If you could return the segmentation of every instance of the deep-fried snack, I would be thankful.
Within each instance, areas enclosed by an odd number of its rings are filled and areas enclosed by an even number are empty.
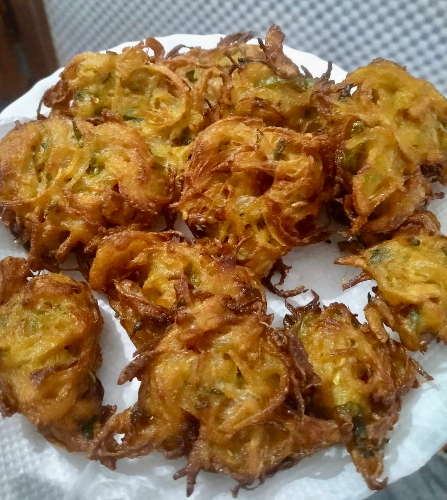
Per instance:
[[[321,240],[324,236],[318,222],[321,205],[326,196],[324,189],[327,172],[325,138],[299,134],[291,130],[267,126],[259,119],[233,117],[216,122],[201,133],[194,143],[191,156],[184,173],[184,188],[179,202],[176,206],[195,235],[205,235],[238,247],[237,261],[249,267],[260,276],[266,275],[276,260],[287,253],[293,246],[302,246]]]
[[[166,168],[182,166],[188,154],[188,144],[203,126],[203,114],[207,108],[205,100],[199,98],[195,89],[185,75],[180,76],[164,64],[164,50],[162,45],[153,38],[148,38],[136,46],[124,48],[121,54],[110,51],[103,53],[83,53],[75,56],[61,74],[61,80],[46,92],[43,98],[43,104],[53,109],[52,113],[68,113],[73,116],[100,119],[104,111],[111,112],[118,118],[135,128],[146,140],[156,160]],[[152,48],[154,56],[147,55],[146,48]]]
[[[136,357],[120,376],[120,384],[137,376],[141,383],[137,404],[108,421],[89,454],[112,468],[118,458],[139,456],[158,450],[171,458],[186,455],[189,463],[178,475],[188,477],[188,493],[192,492],[196,476],[201,469],[229,474],[242,485],[252,484],[320,449],[340,441],[336,422],[305,416],[301,393],[317,382],[299,344],[271,328],[271,317],[266,315],[266,304],[261,285],[249,269],[234,265],[234,258],[219,249],[220,257],[214,248],[174,241],[173,234],[155,234],[124,232],[107,238],[99,248],[90,273],[90,280],[95,288],[109,290],[112,305],[121,317],[127,332],[138,321],[139,338],[131,337],[139,348]],[[162,334],[147,325],[155,322],[157,308],[163,308],[170,322]],[[120,444],[113,438],[117,434],[124,434]],[[123,292],[124,288],[132,294],[132,302]],[[134,316],[145,312],[149,312],[148,317]]]
[[[85,53],[75,56],[61,74],[61,80],[45,93],[42,102],[52,109],[52,113],[66,113],[86,119],[101,119],[102,114],[111,112],[119,119],[126,121],[143,135],[157,161],[166,167],[181,171],[187,160],[190,150],[189,144],[194,141],[200,131],[215,121],[234,114],[262,118],[270,125],[287,126],[299,131],[309,131],[321,128],[316,107],[310,103],[311,89],[316,80],[307,71],[302,75],[297,66],[282,52],[284,36],[278,26],[272,25],[266,36],[265,44],[259,40],[259,46],[245,43],[254,36],[252,32],[239,33],[223,38],[215,49],[205,50],[197,46],[182,54],[183,45],[178,45],[166,55],[162,45],[151,37],[133,47],[126,47],[120,55],[110,51],[104,53]],[[147,47],[153,50],[151,57],[146,52]]]
[[[284,35],[278,26],[272,25],[266,35],[265,45],[260,39],[259,43],[262,50],[256,56],[233,58],[235,66],[231,70],[231,82],[229,114],[263,119],[267,125],[274,126],[287,127],[299,132],[316,132],[321,130],[322,126],[315,103],[311,100],[313,87],[317,81],[304,67],[302,74],[297,66],[283,53],[283,45]]]
[[[328,133],[332,135],[337,153],[337,177],[340,184],[344,210],[350,221],[352,233],[385,233],[396,229],[413,213],[424,205],[431,194],[431,187],[426,177],[434,177],[443,183],[447,181],[447,101],[430,83],[413,77],[403,68],[390,61],[376,59],[370,65],[360,68],[349,74],[341,84],[331,85],[325,78],[316,86],[314,95]]]
[[[185,237],[174,232],[156,233],[148,233],[136,231],[122,231],[105,238],[99,248],[90,270],[89,282],[94,290],[106,292],[111,305],[117,313],[123,326],[131,339],[138,348],[153,349],[169,327],[175,320],[178,308],[183,306],[186,299],[189,304],[201,304],[206,297],[218,294],[234,301],[234,307],[248,307],[253,310],[265,311],[265,295],[260,283],[248,269],[234,265],[234,250],[227,245],[197,244],[193,246],[186,241],[178,242]]]
[[[0,262],[0,412],[4,417],[19,413],[25,415],[48,440],[65,448],[69,451],[87,451],[94,437],[113,409],[102,406],[103,388],[95,373],[102,361],[99,338],[103,322],[96,302],[87,284],[79,282],[60,274],[48,274],[32,277],[29,265],[25,259],[9,257]]]
[[[365,314],[372,329],[382,338],[388,337],[384,324],[396,331],[399,335],[402,343],[406,348],[414,351],[420,349],[424,350],[428,341],[435,336],[447,344],[447,237],[439,233],[440,225],[434,215],[429,212],[414,215],[390,239],[366,249],[357,255],[345,256],[336,260],[336,264],[349,265],[362,268],[363,273],[351,283],[346,284],[345,288],[353,285],[360,280],[373,279],[377,282],[376,297],[371,297],[365,309]]]
[[[30,249],[29,260],[8,258],[0,263],[0,411],[4,416],[23,412],[48,440],[114,468],[118,458],[134,458],[158,450],[170,458],[185,457],[188,463],[175,477],[187,477],[187,493],[191,495],[199,470],[224,473],[239,481],[237,489],[264,479],[322,448],[343,442],[371,489],[382,489],[383,453],[387,435],[397,420],[403,395],[417,385],[416,372],[428,377],[403,349],[425,348],[425,333],[447,342],[446,237],[439,234],[439,223],[429,214],[414,215],[433,195],[429,180],[447,183],[447,102],[429,83],[413,78],[393,62],[378,60],[352,73],[338,86],[329,80],[331,66],[319,80],[289,59],[283,51],[284,34],[273,24],[264,41],[249,45],[253,32],[239,33],[223,38],[215,49],[176,47],[168,53],[153,37],[117,53],[86,53],[75,56],[61,75],[60,81],[46,92],[41,102],[51,108],[51,117],[19,126],[0,143],[0,209],[12,232]],[[343,206],[351,231],[373,247],[336,262],[360,266],[365,271],[347,285],[374,277],[379,285],[364,312],[369,324],[361,325],[345,305],[335,303],[321,310],[316,299],[306,307],[292,308],[284,330],[273,328],[260,278],[287,267],[277,260],[294,247],[321,241],[329,234],[319,217],[324,206]],[[98,308],[87,285],[58,274],[32,277],[30,268],[57,268],[73,250],[89,259],[97,250],[90,272],[91,287],[105,293],[138,352],[119,377],[120,385],[137,377],[141,383],[136,404],[111,418],[116,408],[102,406],[103,388],[94,373],[102,360],[98,340],[102,323]],[[169,228],[174,222],[168,209],[179,212],[199,241],[194,244],[178,232],[147,233],[159,213],[167,215]],[[383,325],[398,331],[403,345],[391,340]],[[269,288],[285,298],[302,290],[281,292],[273,285]],[[390,241],[382,241],[407,220]]]
[[[362,326],[344,304],[334,303],[321,311],[315,301],[308,306],[295,311],[295,323],[291,328],[302,342],[313,369],[321,380],[321,385],[316,386],[307,407],[310,414],[320,417],[333,419],[338,422],[342,437],[357,469],[363,476],[371,489],[380,489],[386,485],[386,481],[379,480],[383,470],[383,448],[387,441],[386,436],[398,419],[402,396],[412,387],[417,385],[416,376],[419,367],[406,353],[405,349],[399,344],[390,339],[384,342],[377,338],[366,324]]]
[[[197,97],[203,96],[209,106],[204,115],[208,125],[219,119],[234,115],[261,118],[267,125],[288,127],[300,132],[318,131],[321,127],[315,105],[311,103],[312,88],[316,81],[306,69],[304,75],[293,62],[283,54],[283,44],[284,36],[278,26],[272,25],[266,35],[266,43],[259,42],[259,46],[244,43],[254,36],[251,32],[234,34],[223,39],[215,49],[207,50],[196,47],[185,53],[179,54],[180,46],[171,52],[164,64],[181,76],[186,77],[197,90]]]
[[[95,126],[79,118],[53,117],[16,126],[0,143],[0,206],[7,209],[4,219],[21,242],[30,246],[29,259],[35,269],[63,262],[72,249],[81,249],[95,238],[100,238],[109,228],[137,223],[148,228],[169,201],[172,179],[167,171],[155,163],[144,141],[132,128],[116,123],[109,122]]]

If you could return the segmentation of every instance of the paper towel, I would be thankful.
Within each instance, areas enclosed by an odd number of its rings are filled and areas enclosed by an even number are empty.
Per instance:
[[[0,419],[0,500],[130,500],[151,499],[161,495],[164,500],[185,499],[185,479],[174,481],[172,475],[185,464],[183,460],[167,461],[159,453],[133,460],[123,460],[118,463],[117,471],[110,471],[96,462],[89,462],[82,454],[71,454],[46,442],[22,416],[16,415],[8,419]],[[400,418],[391,434],[385,457],[385,474],[391,482],[418,470],[447,440],[447,346],[432,344],[427,354],[416,356],[424,367],[435,379],[412,392],[405,398]],[[346,451],[340,446],[316,454],[289,470],[280,472],[255,491],[239,491],[240,500],[322,500],[361,500],[372,493],[356,470]],[[295,249],[284,260],[293,267],[284,285],[290,289],[300,284],[316,291],[325,305],[335,301],[345,302],[362,319],[370,284],[362,283],[344,293],[340,287],[343,276],[354,276],[359,271],[332,264],[339,252],[335,244],[320,243],[306,248]],[[135,381],[120,387],[116,383],[119,373],[131,358],[134,348],[105,299],[97,294],[105,324],[102,337],[103,365],[98,374],[105,387],[105,403],[118,404],[118,412],[135,402],[139,383]],[[16,119],[23,121],[35,118],[38,103],[44,91],[57,81],[59,71],[38,83],[24,96],[4,110],[0,117],[0,139],[13,127]],[[198,500],[224,500],[232,498],[230,490],[235,482],[228,477],[200,472],[192,498]],[[222,35],[195,36],[191,35],[174,35],[159,39],[168,50],[180,43],[190,46],[214,47]],[[312,55],[286,48],[285,52],[297,63],[306,67],[315,75],[323,74],[328,64]],[[25,252],[5,228],[0,227],[0,259],[10,255],[25,256]],[[269,312],[275,313],[275,324],[279,327],[286,310],[282,300],[268,293]],[[430,205],[447,231],[447,209],[445,201],[439,200]],[[344,76],[344,71],[334,66],[333,78],[339,82]],[[305,303],[310,294],[291,300],[301,304]],[[128,43],[111,50],[118,51]]]

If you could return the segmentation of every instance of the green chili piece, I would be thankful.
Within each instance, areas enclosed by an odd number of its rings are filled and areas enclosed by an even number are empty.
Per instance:
[[[371,255],[369,259],[369,264],[373,264],[373,265],[381,263],[381,262],[387,258],[388,258],[389,252],[387,248],[381,247],[376,247],[371,253]]]
[[[142,117],[136,117],[129,115],[123,115],[123,119],[126,121],[139,122],[143,121],[145,119]]]
[[[198,80],[195,76],[195,70],[193,69],[191,70],[186,72],[186,76],[189,81],[193,83],[197,82]]]
[[[224,394],[221,390],[217,389],[211,389],[210,391],[211,393],[216,395],[223,396]]]
[[[80,424],[80,431],[83,437],[88,440],[93,440],[94,434],[94,425],[98,417],[94,416],[84,421]]]
[[[74,119],[73,119],[72,123],[73,125],[73,129],[76,140],[80,143],[80,144],[82,148],[82,135]]]
[[[411,329],[416,330],[418,329],[420,322],[420,315],[417,310],[413,310],[409,313],[408,318],[408,319],[410,326]]]
[[[287,143],[282,139],[281,138],[278,142],[276,147],[273,153],[273,156],[275,161],[279,161],[280,160],[285,149],[287,145]]]

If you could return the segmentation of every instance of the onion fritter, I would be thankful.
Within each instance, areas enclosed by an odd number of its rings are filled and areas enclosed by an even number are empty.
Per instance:
[[[78,118],[71,120],[65,117],[53,117],[48,119],[20,125],[6,136],[0,144],[0,206],[8,209],[4,217],[15,235],[19,236],[22,243],[30,245],[29,259],[35,269],[63,262],[74,247],[81,249],[96,237],[100,238],[108,228],[138,223],[147,228],[170,200],[171,178],[166,171],[155,163],[143,139],[130,127],[110,122],[95,126]]]
[[[238,247],[237,259],[260,276],[266,275],[276,260],[287,253],[293,246],[301,246],[321,240],[324,236],[317,223],[322,202],[325,198],[324,188],[327,172],[325,160],[327,142],[325,138],[299,134],[290,130],[267,126],[259,119],[233,117],[216,122],[201,133],[194,143],[191,158],[186,167],[184,187],[180,201],[176,207],[193,232],[211,237]]]
[[[188,243],[176,241],[177,237],[184,238],[176,232],[148,233],[136,231],[123,231],[105,238],[99,248],[91,268],[89,282],[94,290],[106,292],[111,305],[120,317],[121,323],[136,347],[154,348],[169,326],[174,322],[177,309],[185,304],[201,304],[206,297],[217,294],[231,299],[234,303],[234,307],[246,307],[260,311],[265,311],[265,295],[260,283],[248,269],[234,265],[234,250],[227,245],[197,245],[192,246]]]
[[[371,489],[380,489],[386,485],[386,481],[379,480],[383,470],[383,448],[386,443],[386,435],[396,422],[401,405],[401,397],[412,387],[417,385],[416,376],[418,365],[408,357],[404,348],[399,344],[390,339],[383,343],[374,335],[367,325],[361,325],[345,305],[334,303],[322,310],[315,304],[296,310],[296,322],[292,329],[302,342],[313,369],[321,380],[321,384],[315,387],[308,409],[312,414],[320,417],[333,419],[338,422],[343,439],[357,469],[363,476]]]
[[[112,305],[121,317],[122,323],[138,347],[137,358],[120,374],[120,384],[137,376],[141,383],[137,404],[108,421],[89,453],[112,468],[117,458],[141,456],[158,449],[170,458],[186,455],[189,463],[177,476],[187,475],[189,494],[200,469],[225,472],[244,485],[263,479],[281,467],[291,465],[303,457],[340,441],[340,435],[335,422],[304,416],[304,403],[300,393],[317,382],[298,344],[270,327],[272,317],[266,315],[265,297],[260,282],[249,269],[234,265],[234,257],[225,253],[226,246],[191,245],[173,240],[173,235],[124,232],[107,237],[100,247],[91,269],[90,278],[94,288],[108,290]],[[168,319],[160,332],[153,325],[164,313]],[[114,438],[115,434],[125,434],[119,445]],[[135,321],[139,328],[135,336]]]
[[[316,87],[315,96],[319,104],[319,110],[326,123],[328,133],[332,135],[337,153],[337,177],[341,184],[344,210],[351,223],[351,233],[384,233],[397,229],[412,213],[424,205],[431,193],[430,185],[424,176],[435,177],[443,183],[447,182],[447,101],[430,83],[413,77],[403,68],[390,61],[376,59],[370,65],[357,69],[346,77],[345,81],[337,85],[330,85],[326,80]]]
[[[75,56],[63,71],[59,82],[45,93],[42,103],[53,109],[53,113],[65,113],[84,118],[101,118],[103,111],[109,111],[136,129],[147,140],[152,153],[159,163],[166,167],[183,165],[188,153],[187,143],[203,126],[204,100],[197,98],[195,89],[186,78],[180,76],[164,64],[164,50],[161,44],[151,37],[133,47],[124,48],[121,55],[108,50],[105,54],[99,53],[83,53]],[[148,47],[152,48],[155,56],[149,56],[144,49]]]
[[[85,451],[91,446],[91,441],[113,409],[102,406],[103,388],[95,373],[102,361],[99,338],[103,322],[96,302],[86,283],[80,283],[60,274],[47,274],[30,278],[31,274],[27,260],[9,257],[0,262],[0,411],[3,416],[10,416],[17,412],[25,415],[48,440],[64,447],[69,451]]]
[[[321,125],[315,105],[311,103],[312,88],[316,81],[308,72],[302,74],[294,63],[284,55],[282,43],[285,37],[277,25],[272,25],[266,35],[266,43],[259,46],[243,43],[253,37],[253,33],[240,33],[224,38],[215,49],[207,50],[196,47],[185,53],[179,54],[180,47],[171,51],[170,56],[164,63],[179,75],[188,79],[197,91],[197,98],[201,99],[209,106],[203,113],[208,125],[219,119],[234,115],[263,119],[267,125],[288,127],[300,132],[308,132],[320,129]]]
[[[272,25],[267,34],[265,44],[249,45],[244,43],[254,36],[251,32],[234,34],[222,39],[215,49],[205,50],[197,46],[184,53],[179,52],[185,46],[177,46],[166,55],[161,44],[150,37],[134,47],[126,47],[120,55],[110,51],[104,53],[85,53],[75,56],[62,73],[60,81],[45,93],[42,102],[52,109],[52,113],[67,113],[73,116],[101,119],[102,114],[111,112],[119,119],[124,120],[142,134],[158,162],[180,172],[186,163],[190,149],[189,145],[205,127],[224,117],[238,115],[263,118],[269,125],[290,127],[301,132],[321,129],[316,106],[310,102],[312,85],[316,82],[307,71],[303,75],[297,67],[283,52],[284,36],[278,26]],[[154,53],[151,57],[144,51],[150,47]]]
[[[377,282],[376,297],[370,299],[364,313],[376,334],[386,339],[388,335],[383,325],[387,325],[398,333],[402,343],[406,348],[414,351],[420,349],[425,350],[427,342],[433,335],[447,344],[447,237],[439,233],[440,225],[433,214],[426,212],[414,216],[407,221],[391,239],[380,243],[362,251],[359,255],[345,256],[336,260],[336,264],[349,265],[362,268],[364,273],[360,279],[373,279]],[[359,279],[353,279],[352,285]],[[348,283],[346,287],[352,286]]]

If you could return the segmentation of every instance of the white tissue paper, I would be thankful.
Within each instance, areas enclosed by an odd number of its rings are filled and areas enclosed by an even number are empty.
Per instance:
[[[80,453],[69,453],[46,442],[22,416],[16,415],[7,419],[0,419],[0,500],[131,500],[152,499],[158,496],[166,500],[185,499],[185,479],[173,480],[172,475],[185,464],[183,460],[169,461],[159,454],[131,460],[120,460],[114,473],[96,462],[90,462]],[[427,354],[416,356],[426,371],[435,379],[410,392],[405,398],[399,420],[390,436],[391,440],[385,454],[385,475],[392,482],[415,471],[426,463],[447,441],[447,347],[440,344],[431,344]],[[239,491],[239,500],[346,500],[362,500],[372,493],[354,467],[346,451],[340,446],[316,454],[289,470],[280,472],[255,491]],[[307,248],[295,249],[285,259],[286,263],[293,266],[285,284],[286,288],[293,288],[299,284],[316,291],[325,305],[337,301],[346,303],[363,321],[363,310],[371,284],[362,283],[344,293],[341,288],[342,278],[355,276],[358,270],[332,264],[339,252],[335,244],[320,243]],[[98,374],[105,388],[105,404],[117,404],[119,412],[135,402],[139,383],[135,381],[120,387],[116,384],[119,373],[132,357],[134,348],[104,297],[97,295],[105,324],[102,337],[103,365]],[[0,117],[0,138],[13,128],[15,120],[28,121],[36,117],[36,109],[44,91],[57,81],[59,71],[36,84],[28,93],[4,110]],[[196,500],[222,500],[232,498],[230,489],[236,485],[232,478],[201,472],[192,498]],[[175,35],[159,39],[168,50],[178,44],[211,48],[219,41],[221,35]],[[317,77],[327,69],[327,63],[310,54],[286,48],[285,52],[298,64],[304,66]],[[0,227],[0,257],[26,255],[7,230]],[[268,294],[269,312],[275,313],[275,324],[279,327],[286,310],[281,299]],[[447,204],[440,199],[430,206],[447,231]],[[334,66],[332,75],[335,81],[343,80],[345,73],[339,68]],[[294,299],[296,304],[305,304],[311,296],[307,294]],[[124,44],[112,50],[119,51],[128,44]]]

